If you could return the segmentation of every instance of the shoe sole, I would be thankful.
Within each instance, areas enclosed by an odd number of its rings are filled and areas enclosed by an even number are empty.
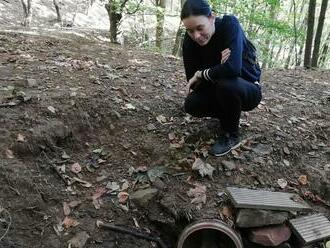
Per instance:
[[[225,152],[220,154],[213,154],[214,156],[219,157],[227,154],[231,151],[237,148],[241,145],[241,142],[236,145],[232,147],[232,148]]]

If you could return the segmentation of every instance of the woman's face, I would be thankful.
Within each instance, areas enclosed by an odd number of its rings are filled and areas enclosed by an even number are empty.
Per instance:
[[[199,16],[190,16],[182,20],[183,23],[186,28],[188,35],[197,43],[201,46],[205,46],[210,40],[215,31],[215,27],[214,23],[216,18],[212,15],[208,17],[203,15]]]

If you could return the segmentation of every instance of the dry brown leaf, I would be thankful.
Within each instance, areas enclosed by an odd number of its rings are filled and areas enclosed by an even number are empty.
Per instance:
[[[101,198],[100,197],[107,192],[107,189],[103,187],[98,187],[100,188],[97,188],[95,192],[92,196],[93,201],[95,199]]]
[[[92,187],[92,184],[79,178],[75,177],[72,178],[73,182],[71,184],[75,182],[79,182],[82,186],[88,188]]]
[[[82,169],[79,163],[77,162],[73,164],[72,164],[70,168],[71,172],[75,173],[76,174],[80,173]]]
[[[70,215],[70,211],[71,212],[69,204],[67,202],[63,202],[63,211],[65,216],[66,216]]]
[[[208,177],[212,178],[213,173],[215,169],[210,164],[206,163],[202,160],[200,158],[196,158],[195,161],[192,166],[192,170],[196,170],[199,171],[199,172],[202,177],[206,176],[210,176]]]
[[[5,154],[8,159],[12,159],[15,158],[12,150],[8,149],[5,151]]]
[[[163,115],[158,115],[156,118],[157,121],[162,124],[166,123],[167,121],[166,117]]]
[[[72,201],[68,203],[68,204],[70,208],[74,208],[81,204],[81,201]]]
[[[206,186],[200,185],[195,185],[195,188],[191,188],[187,193],[188,196],[192,198],[191,203],[200,204],[205,204],[206,202]]]
[[[299,175],[298,182],[302,185],[306,185],[308,183],[307,176],[305,175],[301,175],[300,177]]]
[[[17,137],[16,141],[21,142],[26,142],[25,136],[19,133],[17,136]]]
[[[227,206],[224,206],[221,211],[221,212],[224,216],[228,218],[232,218],[233,214],[232,209]]]
[[[67,229],[71,227],[75,227],[75,226],[79,225],[79,222],[71,218],[67,217],[65,217],[62,223],[63,226]]]
[[[176,135],[172,132],[168,134],[169,140],[171,141],[175,139],[176,139]]]
[[[120,204],[126,204],[129,198],[129,194],[126,192],[120,192],[117,197],[118,197],[118,200]]]
[[[281,189],[283,189],[287,187],[288,183],[285,179],[282,178],[277,180],[277,184],[279,185]]]

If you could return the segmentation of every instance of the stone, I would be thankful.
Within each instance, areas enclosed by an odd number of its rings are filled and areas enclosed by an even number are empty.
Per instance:
[[[258,228],[250,231],[249,238],[252,242],[268,247],[270,247],[277,246],[286,241],[290,238],[291,234],[291,232],[290,228],[284,225],[280,225],[278,226],[274,226]]]
[[[77,234],[72,238],[68,241],[68,244],[71,244],[71,247],[74,248],[83,248],[85,245],[89,237],[90,236],[86,233],[88,232],[82,231],[84,232],[80,232]]]
[[[158,192],[158,189],[154,188],[149,188],[147,189],[139,190],[130,195],[130,198],[132,201],[133,202],[140,206],[147,206],[147,205],[153,198],[157,196]]]
[[[240,209],[237,215],[236,220],[236,225],[241,228],[259,227],[264,226],[270,225],[281,224],[285,222],[288,218],[289,216],[288,212],[282,211],[260,210],[262,209]]]
[[[37,81],[35,79],[29,78],[27,80],[27,84],[29,87],[33,87],[37,85]]]
[[[223,166],[225,171],[231,171],[236,169],[237,168],[236,164],[232,161],[223,160],[222,162],[221,162]]]
[[[152,131],[156,130],[156,126],[153,124],[151,123],[147,125],[147,129],[148,131]]]
[[[286,241],[290,238],[291,234],[291,232],[290,228],[284,225],[277,225],[279,226],[274,226],[259,228],[250,231],[249,238],[252,242],[268,247],[272,247],[277,246]]]
[[[269,145],[262,144],[258,144],[255,148],[251,149],[254,150],[252,151],[258,154],[259,155],[269,155],[272,151],[272,147]]]

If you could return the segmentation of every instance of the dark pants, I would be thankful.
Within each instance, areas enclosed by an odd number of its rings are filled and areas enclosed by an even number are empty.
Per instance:
[[[261,87],[258,85],[238,77],[236,78],[231,78],[218,80],[215,84],[207,82],[203,82],[192,92],[186,97],[184,107],[186,112],[196,117],[214,117],[219,119],[222,127],[225,132],[238,132],[239,126],[239,122],[241,111],[249,111],[255,108],[260,102],[262,98]]]

